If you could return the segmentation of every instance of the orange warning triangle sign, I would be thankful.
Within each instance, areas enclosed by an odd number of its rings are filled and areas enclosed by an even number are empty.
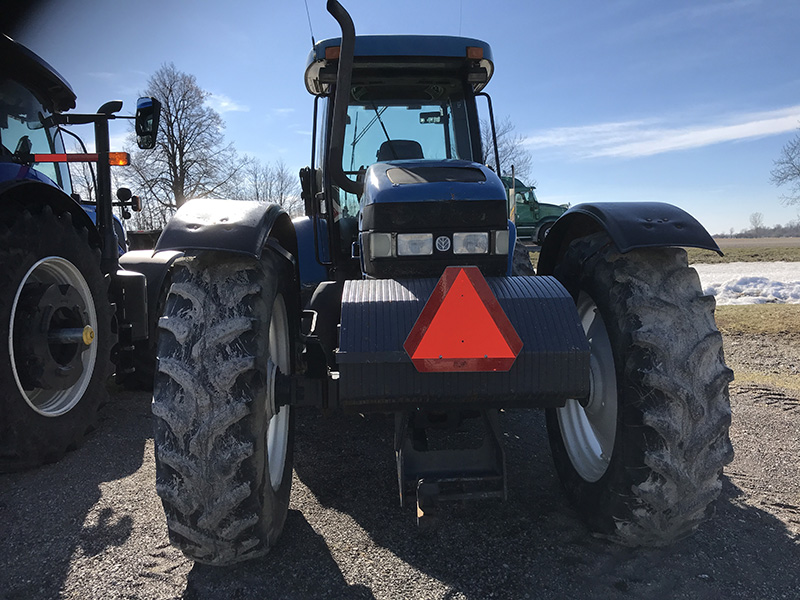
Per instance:
[[[440,279],[407,338],[404,347],[417,369],[423,372],[440,371],[506,371],[510,369],[522,347],[521,340],[477,267],[448,267]]]
[[[515,356],[464,271],[460,270],[429,325],[413,356],[415,358],[480,358],[490,356],[507,358]]]

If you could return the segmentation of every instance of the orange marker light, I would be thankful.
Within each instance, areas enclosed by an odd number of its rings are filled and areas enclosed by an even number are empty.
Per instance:
[[[130,155],[125,152],[109,152],[109,165],[114,166],[128,166],[130,162]]]
[[[325,60],[337,60],[340,56],[340,46],[332,46],[325,49]]]
[[[466,52],[467,50],[467,58],[473,60],[483,60],[483,47],[467,47]]]

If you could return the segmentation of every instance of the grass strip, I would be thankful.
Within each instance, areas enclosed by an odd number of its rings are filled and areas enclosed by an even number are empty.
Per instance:
[[[741,334],[748,335],[771,334],[800,334],[800,304],[786,304],[769,303],[765,304],[735,305],[717,306],[715,315],[718,328],[725,334]]]
[[[757,372],[741,369],[735,369],[735,375],[734,386],[751,384],[764,388],[778,388],[797,393],[800,392],[800,375],[788,373],[769,373]]]

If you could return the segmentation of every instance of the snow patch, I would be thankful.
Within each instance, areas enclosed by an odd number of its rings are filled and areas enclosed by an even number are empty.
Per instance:
[[[736,262],[724,264],[698,264],[692,265],[698,273],[705,294],[715,296],[718,305],[777,303],[800,303],[800,263],[784,262],[756,262],[752,263]]]

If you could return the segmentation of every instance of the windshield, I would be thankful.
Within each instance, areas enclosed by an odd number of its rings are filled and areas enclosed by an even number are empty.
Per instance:
[[[418,159],[433,160],[451,159],[474,160],[472,138],[479,139],[479,133],[471,131],[471,123],[478,121],[470,116],[470,106],[464,95],[462,86],[459,82],[426,83],[420,84],[395,84],[357,85],[353,87],[347,113],[342,162],[343,171],[354,180],[362,170],[377,162]],[[345,217],[358,215],[359,205],[357,196],[339,190],[338,202]]]
[[[517,188],[516,196],[516,200],[518,203],[523,202],[532,204],[537,202],[537,200],[534,193],[533,188],[527,188],[522,191]]]
[[[454,127],[454,123],[466,122],[464,100],[448,100],[441,103],[380,104],[352,105],[348,106],[348,118],[346,127],[343,160],[343,169],[351,175],[376,162],[411,159],[457,159],[472,160],[471,145],[461,129]]]

